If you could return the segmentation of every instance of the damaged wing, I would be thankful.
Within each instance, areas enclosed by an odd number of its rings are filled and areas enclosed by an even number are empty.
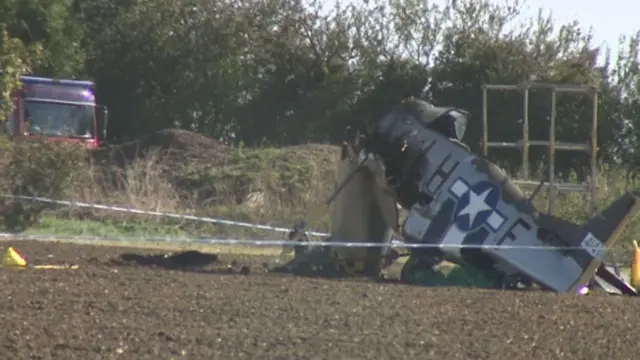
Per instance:
[[[384,167],[380,160],[369,154],[362,152],[352,142],[345,145],[338,161],[338,182],[342,187],[333,199],[330,205],[331,227],[331,241],[338,242],[368,242],[385,244],[390,243],[394,231],[398,225],[398,213],[395,198],[385,191]],[[336,247],[331,250],[334,257],[347,273],[355,273],[374,276],[378,274],[386,248],[358,248]]]

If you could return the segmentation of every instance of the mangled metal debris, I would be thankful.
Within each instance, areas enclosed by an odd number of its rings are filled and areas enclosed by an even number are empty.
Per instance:
[[[514,288],[529,287],[535,284],[545,289],[558,292],[583,293],[586,286],[600,283],[610,291],[630,295],[638,293],[621,278],[603,264],[603,256],[616,241],[621,228],[639,209],[638,192],[627,192],[584,224],[576,224],[537,211],[524,194],[498,166],[472,153],[461,142],[466,126],[467,114],[460,109],[435,107],[423,101],[406,100],[375,125],[368,135],[349,134],[341,153],[338,172],[340,184],[331,200],[331,242],[361,242],[389,244],[395,230],[406,242],[424,244],[429,247],[412,249],[402,271],[402,281],[420,283],[433,272],[434,265],[446,261],[457,264],[471,285],[492,288]],[[287,266],[289,271],[315,272],[377,276],[388,261],[398,255],[388,247],[335,247],[313,248],[296,249],[295,259]],[[303,239],[302,225],[292,231],[292,239]],[[397,204],[409,212],[401,225]]]

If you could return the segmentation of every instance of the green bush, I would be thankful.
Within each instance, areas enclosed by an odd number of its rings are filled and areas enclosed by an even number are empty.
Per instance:
[[[3,170],[3,180],[0,187],[3,195],[36,196],[57,199],[64,199],[79,185],[86,181],[87,171],[86,163],[87,153],[79,144],[58,143],[43,141],[19,141],[12,144],[6,152],[6,164]],[[5,229],[11,231],[22,231],[37,222],[41,215],[50,205],[43,203],[3,198],[1,202],[2,208],[2,219]]]

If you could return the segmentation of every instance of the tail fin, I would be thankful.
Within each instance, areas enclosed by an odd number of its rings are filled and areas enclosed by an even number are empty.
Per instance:
[[[640,192],[634,191],[626,193],[617,199],[608,207],[593,217],[583,225],[575,235],[576,237],[572,243],[576,243],[584,250],[575,256],[584,259],[579,262],[583,267],[583,273],[570,290],[574,293],[581,286],[585,284],[591,279],[602,262],[604,253],[615,244],[621,232],[633,216],[635,216],[640,209]]]

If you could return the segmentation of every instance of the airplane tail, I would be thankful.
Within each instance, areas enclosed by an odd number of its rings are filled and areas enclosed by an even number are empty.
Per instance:
[[[585,261],[578,262],[583,266],[583,270],[582,274],[572,287],[571,291],[575,293],[580,287],[585,285],[594,275],[604,260],[603,257],[607,250],[614,246],[621,232],[628,223],[637,213],[640,209],[640,192],[636,191],[632,191],[626,193],[617,199],[605,209],[594,216],[579,228],[572,242],[582,248],[581,254],[575,254]]]

